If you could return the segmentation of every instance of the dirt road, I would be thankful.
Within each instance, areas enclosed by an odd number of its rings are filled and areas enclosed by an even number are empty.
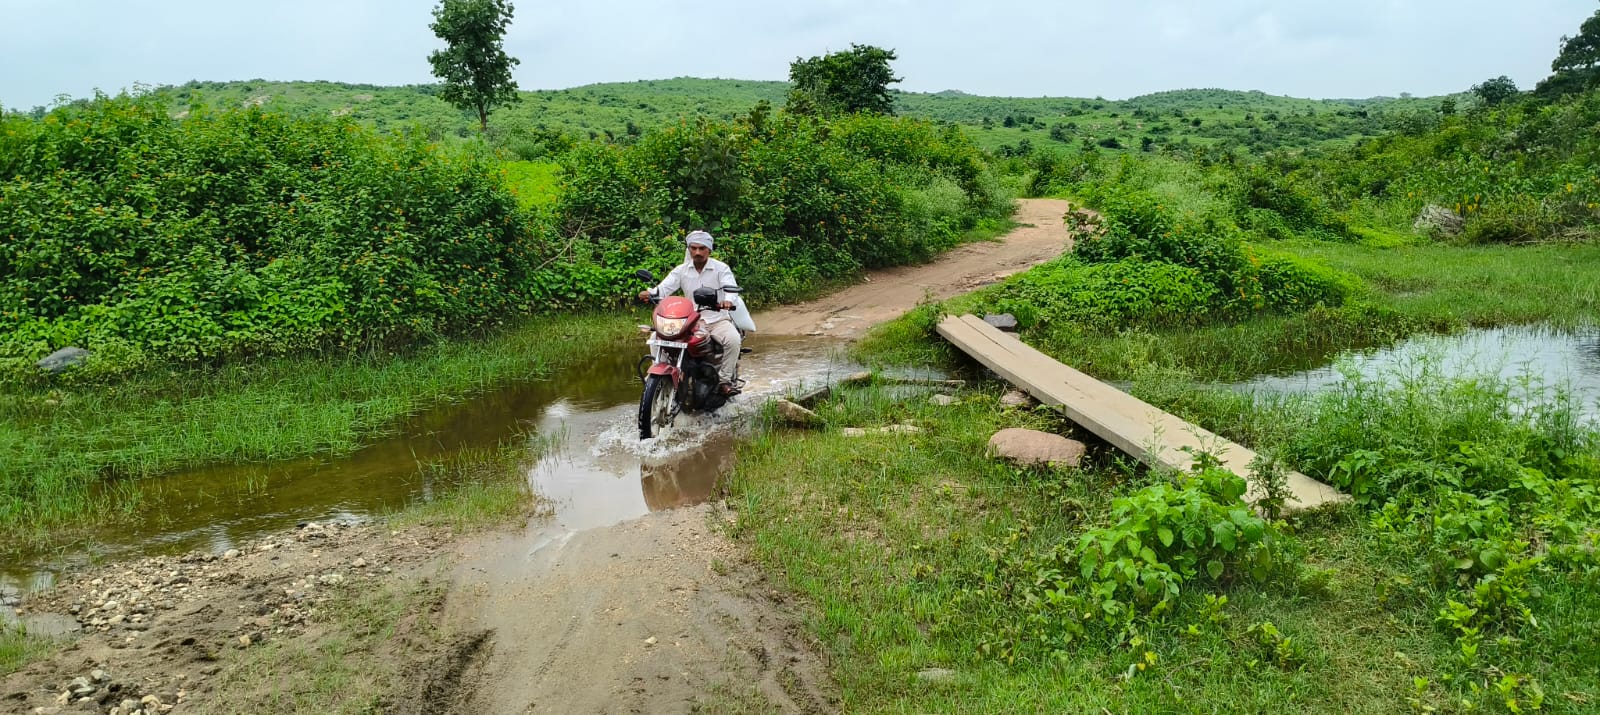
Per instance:
[[[1066,247],[1068,235],[1063,219],[1069,205],[1065,200],[1024,199],[1013,219],[1022,225],[996,242],[973,243],[957,248],[930,264],[887,269],[872,273],[866,281],[819,300],[777,308],[754,316],[762,334],[820,335],[848,338],[859,338],[869,327],[898,318],[927,297],[940,300],[964,293],[1060,255]]]
[[[738,517],[719,505],[703,505],[660,512],[604,528],[567,532],[538,517],[514,533],[451,539],[437,533],[312,526],[231,552],[106,565],[23,601],[24,612],[66,620],[66,627],[86,630],[68,650],[0,680],[0,712],[108,712],[300,712],[279,690],[289,679],[315,677],[316,673],[251,674],[251,659],[234,668],[223,653],[260,653],[255,663],[285,652],[325,652],[339,641],[317,614],[325,593],[367,593],[441,583],[440,594],[403,618],[385,644],[362,645],[360,658],[379,659],[377,673],[399,673],[372,698],[379,712],[522,713],[837,712],[840,703],[823,654],[807,637],[798,605],[748,561],[722,527]],[[1066,201],[1024,200],[1016,217],[1024,225],[1000,241],[963,246],[931,264],[872,273],[868,281],[812,304],[786,307],[756,316],[764,334],[810,334],[851,338],[910,309],[927,296],[947,298],[1057,256],[1067,246]]]
[[[457,691],[476,694],[461,704],[460,713],[573,713],[690,712],[697,704],[738,703],[743,712],[823,713],[838,710],[822,656],[807,644],[799,619],[782,593],[764,583],[758,569],[741,561],[738,548],[714,525],[732,515],[704,506],[659,513],[611,527],[555,537],[533,525],[527,533],[464,546],[448,611],[459,630],[493,630],[493,654],[470,675],[478,684]],[[755,316],[762,334],[812,334],[852,338],[913,308],[925,295],[947,298],[1060,255],[1067,245],[1064,200],[1023,200],[1015,219],[1023,225],[999,241],[966,245],[929,264],[876,272],[867,281],[814,303],[786,307]]]

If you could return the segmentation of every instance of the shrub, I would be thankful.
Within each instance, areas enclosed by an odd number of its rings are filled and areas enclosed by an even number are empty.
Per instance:
[[[1074,322],[1098,328],[1114,329],[1129,326],[1189,326],[1203,323],[1209,316],[1217,290],[1197,269],[1168,263],[1130,260],[1088,266],[1069,258],[1044,267],[1036,268],[1009,281],[1000,291],[996,299],[997,308],[1015,314],[1025,326],[1062,322]]]
[[[1008,209],[995,182],[982,168],[977,150],[961,134],[909,119],[857,116],[826,122],[780,114],[760,121],[684,123],[647,135],[632,147],[584,146],[566,157],[567,186],[556,210],[562,232],[607,266],[663,268],[682,259],[681,236],[690,228],[705,228],[718,235],[718,256],[731,264],[747,287],[746,297],[758,302],[812,292],[825,283],[842,281],[856,270],[926,260],[984,217],[1000,216]],[[610,288],[619,293],[627,280]]]
[[[489,156],[469,148],[446,152],[417,138],[381,136],[339,119],[295,119],[255,109],[196,114],[176,121],[151,97],[119,96],[61,108],[40,120],[0,117],[0,236],[0,354],[25,362],[70,342],[92,350],[125,343],[150,360],[212,360],[255,353],[284,353],[313,347],[388,348],[492,323],[529,306],[525,280],[533,246],[521,215]]]
[[[1359,290],[1359,278],[1298,256],[1252,247],[1246,251],[1251,257],[1263,309],[1287,313],[1297,313],[1316,306],[1335,307],[1345,305]]]

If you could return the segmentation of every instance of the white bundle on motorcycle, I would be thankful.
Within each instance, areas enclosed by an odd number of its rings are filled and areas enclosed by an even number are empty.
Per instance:
[[[734,305],[731,317],[736,327],[746,332],[756,332],[756,327],[751,314],[744,302],[741,295],[732,294],[730,300]]]

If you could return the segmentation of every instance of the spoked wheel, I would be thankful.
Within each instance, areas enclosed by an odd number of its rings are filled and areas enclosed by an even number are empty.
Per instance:
[[[641,439],[648,439],[656,435],[671,423],[673,416],[675,386],[670,375],[649,375],[646,379],[640,403],[638,416]]]

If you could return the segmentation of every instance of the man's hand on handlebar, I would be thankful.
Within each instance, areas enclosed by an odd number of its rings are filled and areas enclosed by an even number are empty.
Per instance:
[[[646,290],[640,292],[637,297],[640,302],[648,302],[651,296],[650,291]]]
[[[730,310],[730,311],[734,309],[734,304],[730,301],[724,301],[720,302],[719,307],[723,310]]]

